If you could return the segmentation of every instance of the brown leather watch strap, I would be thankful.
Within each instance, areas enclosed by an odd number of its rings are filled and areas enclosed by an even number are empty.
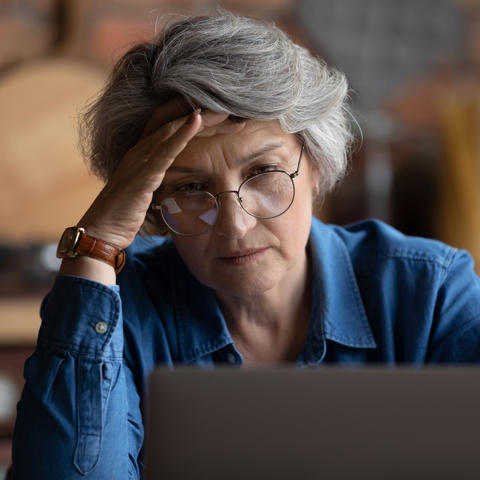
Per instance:
[[[113,245],[91,236],[82,231],[75,250],[77,255],[83,255],[103,261],[113,267],[118,275],[126,263],[126,256],[124,251]]]

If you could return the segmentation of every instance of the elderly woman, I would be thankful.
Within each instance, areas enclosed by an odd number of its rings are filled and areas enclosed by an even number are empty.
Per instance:
[[[377,221],[367,221],[345,228],[326,225],[312,217],[312,201],[328,192],[344,174],[349,143],[346,78],[292,42],[273,25],[223,12],[217,15],[185,19],[170,26],[157,40],[134,47],[117,64],[107,87],[85,115],[83,132],[92,169],[105,180],[105,187],[76,226],[67,229],[60,242],[57,255],[64,258],[58,279],[41,307],[42,322],[36,351],[25,366],[26,385],[19,405],[14,444],[14,478],[124,479],[142,476],[142,397],[146,380],[155,365],[185,364],[210,367],[220,364],[245,365],[292,363],[299,365],[388,363],[477,362],[480,358],[480,279],[473,273],[471,256],[434,241],[410,238]],[[143,226],[157,235],[136,236]]]

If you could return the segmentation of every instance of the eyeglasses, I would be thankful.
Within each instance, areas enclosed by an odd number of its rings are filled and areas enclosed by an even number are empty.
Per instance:
[[[295,195],[295,186],[293,180],[299,173],[304,147],[304,143],[302,145],[296,171],[290,174],[283,170],[277,169],[259,173],[252,176],[243,181],[237,190],[224,191],[214,195],[206,190],[202,190],[200,184],[193,183],[164,198],[158,203],[152,203],[150,207],[154,213],[159,211],[164,222],[168,229],[179,235],[186,236],[194,236],[204,234],[213,227],[218,217],[222,195],[230,193],[235,194],[241,207],[247,214],[260,219],[273,219],[285,213],[293,203]]]

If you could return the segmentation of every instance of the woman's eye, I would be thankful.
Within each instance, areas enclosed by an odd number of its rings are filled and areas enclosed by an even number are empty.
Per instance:
[[[192,192],[207,191],[207,187],[204,183],[196,182],[192,182],[176,187],[175,190],[177,192],[188,192],[186,193]]]
[[[278,170],[278,167],[275,165],[263,165],[253,168],[249,173],[249,177],[256,175],[273,171]]]

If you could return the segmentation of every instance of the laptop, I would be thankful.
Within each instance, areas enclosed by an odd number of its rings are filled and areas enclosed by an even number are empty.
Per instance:
[[[480,479],[480,369],[475,367],[428,368],[421,369],[376,367],[347,369],[334,367],[306,368],[285,367],[251,369],[221,368],[210,370],[183,367],[174,370],[162,368],[155,369],[150,377],[146,422],[146,480],[168,479],[276,479],[382,479]]]

